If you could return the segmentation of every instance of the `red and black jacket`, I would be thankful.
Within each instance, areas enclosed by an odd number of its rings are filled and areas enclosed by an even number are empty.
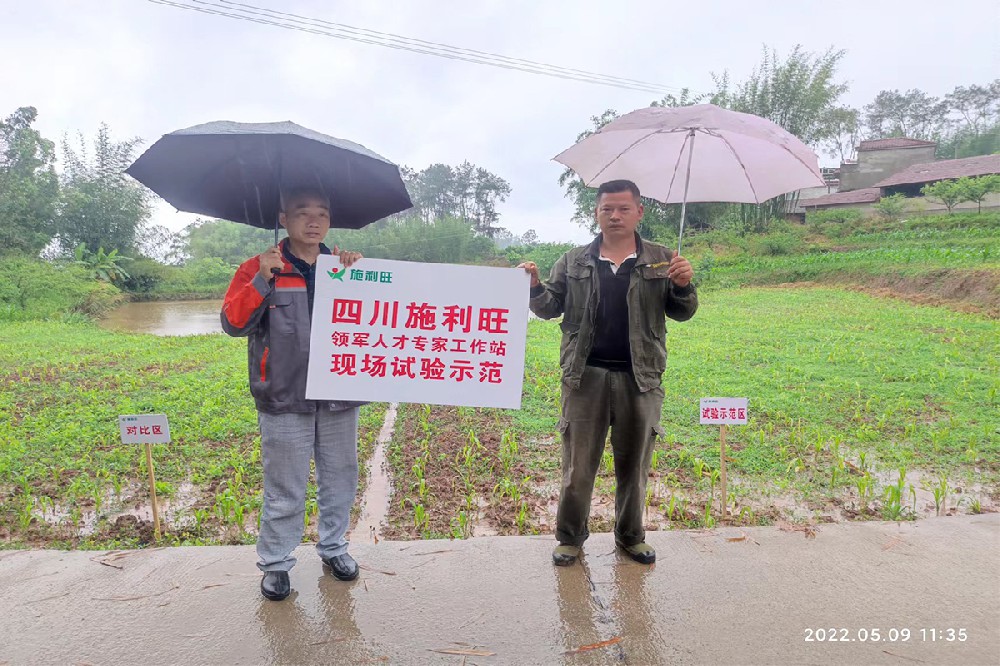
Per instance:
[[[239,267],[226,293],[221,314],[222,329],[229,335],[248,338],[248,362],[250,390],[259,411],[270,413],[309,413],[325,407],[335,410],[358,406],[361,402],[306,400],[305,394],[310,342],[311,320],[306,278],[287,257],[287,238],[280,243],[284,262],[280,275],[268,281],[259,274],[260,262],[258,257],[252,257]]]

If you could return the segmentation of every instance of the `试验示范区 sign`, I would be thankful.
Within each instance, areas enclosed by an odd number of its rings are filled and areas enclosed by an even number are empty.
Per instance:
[[[519,408],[521,400],[528,307],[529,277],[522,269],[407,262],[364,258],[347,269],[333,255],[322,255],[318,258],[306,393],[307,399],[400,402],[465,406]]]
[[[748,398],[701,398],[700,403],[700,424],[719,425],[745,425],[748,421]]]
[[[712,397],[700,399],[700,423],[704,425],[720,425],[720,514],[724,520],[728,515],[727,483],[726,425],[744,425],[748,423],[748,398],[738,398]]]

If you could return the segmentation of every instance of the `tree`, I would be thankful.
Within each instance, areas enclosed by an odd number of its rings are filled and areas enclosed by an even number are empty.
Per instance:
[[[168,263],[172,261],[179,241],[177,235],[162,225],[147,224],[143,227],[143,232],[137,240],[137,248],[142,256],[155,260],[161,263]]]
[[[211,220],[199,219],[186,227],[180,232],[173,258],[182,262],[197,261],[212,258],[220,259],[228,266],[238,265],[248,258],[262,252],[273,244],[273,230],[260,228],[223,220]]]
[[[832,48],[822,53],[807,52],[798,44],[783,60],[773,48],[765,47],[762,60],[746,81],[732,88],[726,73],[721,76],[712,75],[717,87],[712,97],[714,103],[736,111],[753,114],[771,120],[807,144],[816,147],[829,142],[840,130],[840,125],[849,119],[841,107],[836,106],[838,98],[849,89],[846,83],[836,81],[837,67],[846,52]],[[741,232],[766,231],[772,219],[782,217],[794,204],[798,194],[793,193],[776,197],[760,205],[739,205]]]
[[[897,220],[906,209],[908,203],[905,195],[899,193],[884,197],[872,206],[883,218],[892,221]]]
[[[108,126],[102,123],[93,144],[93,154],[89,155],[82,135],[78,151],[73,149],[64,138],[63,145],[65,160],[62,188],[61,214],[55,227],[62,251],[67,252],[81,244],[129,253],[136,249],[136,239],[150,215],[149,194],[145,187],[125,175],[124,171],[132,162],[140,142],[138,138],[117,142],[112,140]]]
[[[35,107],[22,107],[0,122],[0,252],[23,253],[33,257],[52,239],[59,191],[58,180],[54,168],[54,144],[41,136],[39,132],[31,127],[38,115]]]
[[[879,92],[874,101],[864,107],[864,121],[867,134],[873,138],[902,137],[927,140],[937,140],[943,136],[949,124],[948,115],[948,104],[917,89],[911,89],[904,93],[894,90],[884,90]]]
[[[509,184],[502,178],[485,169],[465,161],[457,167],[441,164],[433,164],[416,174],[407,168],[403,174],[414,205],[415,211],[398,216],[403,218],[415,215],[427,223],[451,217],[469,221],[479,234],[491,238],[499,231],[499,215],[496,209],[498,203],[505,201],[511,192]]]
[[[454,190],[454,173],[450,166],[443,164],[432,164],[414,176],[411,197],[415,207],[426,223],[434,220],[456,215],[458,210],[458,198]]]
[[[962,201],[969,201],[977,203],[978,209],[980,213],[982,201],[990,194],[1000,192],[1000,174],[991,174],[977,177],[965,177],[961,178],[956,181],[956,186],[960,191],[962,195]]]
[[[967,129],[960,129],[939,141],[936,156],[940,159],[953,159],[992,154],[1000,152],[1000,120],[992,125],[984,128],[978,135]]]
[[[334,230],[337,244],[359,251],[366,256],[419,262],[468,264],[481,263],[494,255],[495,246],[491,240],[478,233],[469,221],[451,217],[425,222],[416,216],[400,220],[392,219],[382,220],[359,230]]]
[[[802,45],[796,45],[783,61],[773,48],[764,47],[762,61],[753,71],[748,79],[731,90],[727,73],[720,76],[713,75],[717,88],[712,97],[716,104],[737,111],[753,114],[771,120],[809,145],[816,146],[832,137],[836,127],[830,117],[837,113],[836,102],[848,88],[848,84],[835,81],[836,70],[846,51],[831,48],[820,54],[803,51]]]
[[[967,87],[958,86],[944,98],[954,118],[955,130],[939,141],[937,155],[944,159],[965,157],[990,154],[1000,152],[1000,78],[986,85],[971,85]]]
[[[966,200],[966,193],[956,180],[942,180],[922,187],[921,192],[924,196],[941,201],[950,214],[953,208],[959,203]]]
[[[85,244],[81,244],[74,249],[75,263],[85,269],[92,278],[110,283],[119,284],[130,277],[121,264],[132,259],[128,257],[120,256],[116,248],[107,253],[101,247],[95,252],[89,252]]]
[[[838,157],[843,162],[856,159],[856,151],[861,138],[861,123],[860,112],[856,109],[848,107],[838,107],[830,110],[827,119],[830,135],[826,141],[826,152],[832,157]]]
[[[1000,113],[1000,79],[996,79],[989,84],[983,86],[975,84],[968,87],[957,86],[952,93],[945,96],[945,102],[950,110],[956,112],[965,124],[965,128],[977,136],[990,124],[995,123]]]

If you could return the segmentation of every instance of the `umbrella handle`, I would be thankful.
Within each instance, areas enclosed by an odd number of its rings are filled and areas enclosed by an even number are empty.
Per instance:
[[[281,269],[277,268],[271,268],[271,274],[274,275],[278,275],[281,271]]]

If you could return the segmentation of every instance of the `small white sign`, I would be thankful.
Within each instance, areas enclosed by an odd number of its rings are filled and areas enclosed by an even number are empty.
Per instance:
[[[701,398],[700,403],[700,423],[716,425],[731,424],[748,424],[748,398]]]
[[[119,415],[119,424],[122,444],[150,444],[167,443],[171,441],[167,416],[163,414],[153,414],[149,415]]]

